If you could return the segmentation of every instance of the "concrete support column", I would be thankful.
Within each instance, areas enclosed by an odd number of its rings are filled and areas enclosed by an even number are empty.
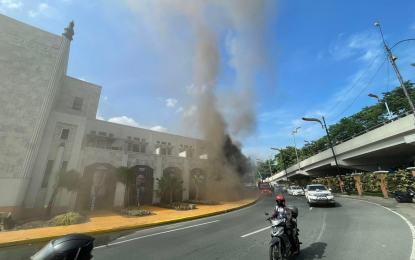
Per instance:
[[[63,34],[62,40],[57,58],[53,67],[51,77],[48,84],[43,101],[42,105],[40,109],[39,116],[34,129],[33,135],[31,138],[26,156],[22,166],[22,169],[20,178],[25,179],[29,179],[31,175],[34,164],[40,145],[49,115],[60,83],[61,78],[64,72],[65,60],[69,51],[70,42],[74,33],[73,29],[74,25],[73,22],[71,22]]]
[[[415,167],[410,167],[406,169],[410,170],[414,178],[415,176]]]
[[[362,191],[360,181],[360,175],[357,175],[353,176],[353,177],[355,181],[355,184],[358,191],[358,193],[361,197],[362,195]]]
[[[163,157],[159,156],[157,156],[156,159],[156,165],[154,171],[153,177],[154,179],[153,186],[153,190],[158,190],[158,183],[156,179],[157,178],[161,179],[163,170],[162,167],[162,161]],[[158,203],[160,202],[160,198],[156,195],[156,192],[153,192],[153,203]]]
[[[47,193],[45,201],[45,206],[48,203],[51,197],[56,183],[57,178],[57,174],[58,176],[62,164],[63,156],[65,145],[64,143],[61,143],[58,149],[58,150],[55,161],[52,168],[51,175],[50,173],[47,189]]]
[[[183,181],[183,188],[185,188],[182,195],[183,200],[187,200],[189,199],[189,195],[190,179],[190,169],[189,160],[185,159],[187,160],[184,160],[184,164]]]
[[[380,180],[380,185],[384,198],[388,198],[387,190],[386,188],[382,174],[388,173],[388,171],[376,171],[378,172],[374,172],[379,180]]]
[[[329,179],[327,179],[329,189],[332,189],[331,180]]]
[[[340,189],[341,193],[343,193],[343,188],[344,184],[340,177],[338,177]]]

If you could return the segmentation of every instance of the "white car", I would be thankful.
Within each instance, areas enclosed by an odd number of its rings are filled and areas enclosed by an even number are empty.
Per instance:
[[[335,202],[334,197],[331,192],[331,189],[327,189],[325,185],[319,184],[314,184],[312,185],[307,185],[305,191],[305,196],[310,207],[311,207],[318,204],[321,205],[329,205],[335,207]]]
[[[304,192],[300,187],[296,186],[290,186],[289,188],[288,186],[287,193],[290,195],[295,195],[293,196],[300,195],[304,195]]]

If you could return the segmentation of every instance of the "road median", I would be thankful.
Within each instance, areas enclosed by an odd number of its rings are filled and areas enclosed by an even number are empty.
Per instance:
[[[145,216],[136,218],[125,218],[109,210],[103,210],[94,212],[87,216],[92,220],[86,223],[76,225],[51,227],[13,231],[0,232],[0,247],[4,247],[48,241],[67,234],[74,233],[82,233],[91,235],[132,229],[136,229],[162,225],[212,216],[226,213],[240,209],[251,205],[257,202],[260,198],[255,197],[234,202],[221,202],[221,205],[197,205],[197,209],[191,210],[181,211],[150,206],[142,207],[156,215]]]

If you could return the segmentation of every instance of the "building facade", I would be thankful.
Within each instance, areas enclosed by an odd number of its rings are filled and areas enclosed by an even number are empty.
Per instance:
[[[206,162],[205,143],[201,140],[112,123],[95,119],[102,87],[68,76],[67,71],[71,43],[74,35],[74,23],[70,23],[61,36],[55,35],[33,27],[0,14],[0,212],[12,212],[14,218],[40,216],[52,195],[57,173],[61,169],[69,170],[73,169],[82,173],[84,182],[77,192],[69,193],[65,191],[59,192],[54,203],[54,212],[61,212],[72,210],[94,210],[107,207],[121,206],[124,202],[125,186],[116,179],[115,169],[120,166],[133,167],[137,173],[131,195],[132,203],[148,204],[160,201],[153,191],[158,189],[156,179],[168,175],[174,175],[183,181],[184,192],[176,196],[175,200],[183,200],[193,196],[194,190],[191,179],[193,174],[202,172]]]

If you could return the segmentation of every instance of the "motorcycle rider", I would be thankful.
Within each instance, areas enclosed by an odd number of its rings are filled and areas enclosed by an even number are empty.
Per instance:
[[[277,205],[271,217],[272,218],[276,218],[278,219],[286,217],[288,220],[286,223],[285,227],[285,231],[292,246],[291,247],[291,251],[294,252],[296,251],[296,245],[293,234],[293,224],[291,221],[292,217],[292,213],[290,209],[285,206],[285,201],[284,197],[280,194],[277,198],[276,196],[276,201]]]

